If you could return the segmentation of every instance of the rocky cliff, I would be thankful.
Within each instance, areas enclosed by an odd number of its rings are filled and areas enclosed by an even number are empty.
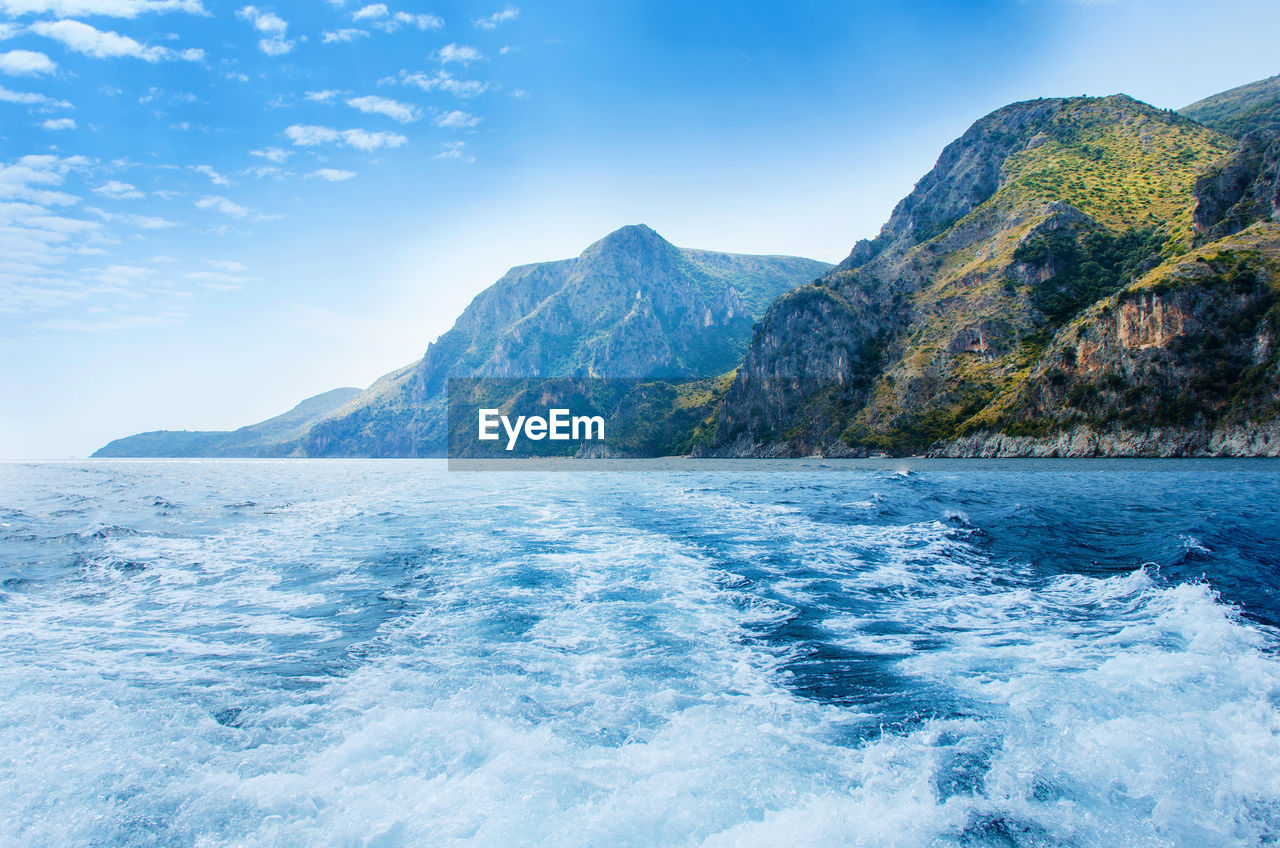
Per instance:
[[[657,450],[685,450],[692,440],[709,438],[705,418],[714,413],[729,373],[741,360],[756,320],[777,296],[823,274],[831,265],[797,257],[741,255],[675,247],[645,225],[625,226],[588,247],[578,258],[515,267],[473,300],[451,329],[429,345],[423,359],[383,376],[366,391],[340,390],[306,402],[285,416],[231,433],[158,431],[116,440],[94,456],[442,456],[447,444],[446,395],[449,378],[581,377],[656,381],[632,397],[637,410],[615,410],[617,427],[638,433],[634,441]]]
[[[1280,226],[1257,222],[1238,235],[1212,243],[1157,268],[1115,294],[1088,307],[1059,332],[1027,376],[965,424],[965,435],[934,449],[941,455],[1193,456],[1202,455],[1280,455]]]
[[[517,267],[475,298],[450,330],[429,346],[422,360],[384,377],[340,411],[314,426],[295,448],[300,455],[418,456],[443,454],[446,442],[445,403],[449,377],[581,377],[691,380],[713,377],[732,370],[741,359],[755,321],[775,297],[827,271],[829,264],[793,257],[749,256],[676,248],[645,225],[622,227],[591,246],[575,259]]]
[[[1212,166],[1197,182],[1195,188],[1197,203],[1194,217],[1198,243],[1205,243],[1240,231],[1255,221],[1280,221],[1280,130],[1262,130],[1249,131],[1231,154]]]
[[[896,208],[878,237],[855,245],[848,259],[820,280],[778,300],[762,320],[721,410],[713,452],[725,455],[864,455],[875,452],[963,455],[1176,455],[1188,453],[1272,453],[1276,390],[1272,376],[1274,284],[1274,138],[1259,132],[1239,142],[1187,118],[1122,96],[1029,101],[1008,106],[982,119],[942,153],[935,167]]]

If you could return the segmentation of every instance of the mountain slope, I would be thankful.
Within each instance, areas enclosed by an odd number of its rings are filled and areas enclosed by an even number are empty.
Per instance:
[[[445,397],[449,377],[584,377],[688,380],[713,377],[733,369],[744,352],[754,321],[775,297],[827,271],[829,264],[792,257],[749,256],[676,248],[645,225],[623,227],[590,246],[578,258],[517,267],[475,298],[450,330],[429,346],[421,361],[384,376],[360,397],[315,426],[298,443],[296,451],[304,455],[415,456],[443,454],[446,446]]]
[[[1194,218],[1198,233],[1197,242],[1203,243],[1239,232],[1254,222],[1268,220],[1280,222],[1280,130],[1255,130],[1245,135],[1231,154],[1216,162],[1198,179],[1195,188],[1197,203]]]
[[[306,399],[285,413],[262,422],[232,431],[151,431],[115,440],[93,453],[93,457],[226,457],[280,456],[292,450],[291,443],[300,437],[316,422],[361,394],[359,388],[339,388]]]
[[[945,455],[1280,455],[1280,226],[1256,222],[1241,233],[1215,241],[1155,269],[1117,293],[1090,306],[1059,332],[1030,373],[964,426],[970,433],[939,449]]]
[[[1181,114],[1225,134],[1239,138],[1255,130],[1280,130],[1280,75],[1244,85],[1208,97],[1179,110]]]
[[[878,238],[856,245],[849,258],[819,281],[782,297],[764,317],[720,412],[715,452],[733,455],[860,455],[879,450],[913,454],[970,433],[985,424],[999,428],[1012,423],[989,410],[1048,372],[1043,361],[1078,314],[1202,243],[1213,225],[1197,218],[1197,180],[1232,152],[1232,140],[1187,118],[1119,95],[1105,98],[1046,99],[1013,104],[986,116],[945,149],[934,168],[896,208]],[[1265,251],[1251,249],[1242,260],[1259,280],[1268,276]]]

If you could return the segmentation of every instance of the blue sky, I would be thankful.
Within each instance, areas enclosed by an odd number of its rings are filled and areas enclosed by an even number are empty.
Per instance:
[[[874,234],[895,203],[974,119],[1008,102],[1040,96],[1127,93],[1162,107],[1178,107],[1214,92],[1280,72],[1280,4],[1040,0],[962,3],[362,2],[224,3],[213,0],[0,0],[0,432],[1,457],[81,457],[112,438],[147,429],[228,429],[276,414],[306,396],[341,385],[363,385],[418,356],[475,295],[512,265],[569,256],[620,225],[645,222],[678,245],[746,252],[795,254],[838,262],[856,239]]]

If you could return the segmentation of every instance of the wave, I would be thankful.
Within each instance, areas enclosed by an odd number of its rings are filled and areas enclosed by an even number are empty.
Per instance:
[[[1005,556],[1006,519],[992,520],[992,502],[1038,503],[1009,485],[890,475],[455,475],[400,463],[133,465],[128,484],[101,474],[83,490],[104,524],[143,530],[68,538],[84,568],[44,571],[30,548],[7,550],[3,567],[35,579],[8,591],[0,620],[1,842],[29,845],[377,846],[496,845],[1244,846],[1265,844],[1280,832],[1280,680],[1275,631],[1250,619],[1205,580],[1179,581],[1138,560],[1121,573],[1047,568],[1043,560]],[[67,484],[65,466],[32,470],[22,496],[4,490],[17,534],[73,533],[30,503]],[[162,491],[182,514],[133,516],[128,490]],[[1091,506],[1123,509],[1131,493],[1119,485]],[[251,499],[280,508],[226,511]]]

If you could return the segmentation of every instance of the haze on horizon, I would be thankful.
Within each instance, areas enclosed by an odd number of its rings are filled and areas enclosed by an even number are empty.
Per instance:
[[[1169,109],[1276,72],[1277,4],[1042,0],[952,4],[814,3],[799,11],[762,4],[429,3],[219,4],[205,0],[0,0],[0,357],[0,459],[83,456],[115,437],[152,429],[229,429],[280,413],[304,397],[343,385],[361,386],[420,356],[474,296],[514,264],[569,257],[620,225],[644,222],[678,246],[841,260],[857,238],[874,235],[895,204],[969,123],[1005,103],[1042,96],[1125,93]]]

